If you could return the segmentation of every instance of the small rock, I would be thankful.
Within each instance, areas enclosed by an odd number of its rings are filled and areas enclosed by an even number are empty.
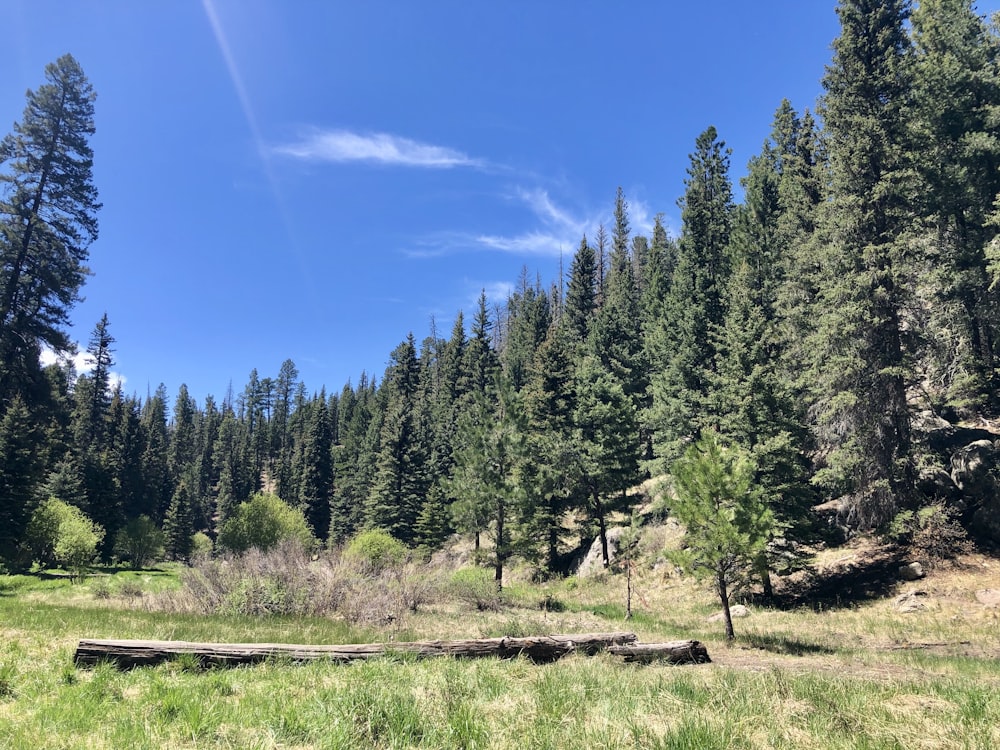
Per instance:
[[[730,607],[730,614],[732,618],[740,618],[749,616],[749,611],[747,607],[743,605],[734,605]],[[720,611],[706,619],[710,622],[716,622],[724,620],[724,613]]]
[[[1000,590],[994,589],[984,589],[976,591],[975,595],[976,599],[985,606],[995,608],[1000,606]]]
[[[913,562],[899,567],[899,577],[907,581],[913,581],[921,579],[926,575],[920,563]]]
[[[903,594],[897,597],[894,601],[894,608],[901,613],[907,613],[919,611],[926,609],[926,604],[920,599],[927,596],[927,592],[918,590]]]

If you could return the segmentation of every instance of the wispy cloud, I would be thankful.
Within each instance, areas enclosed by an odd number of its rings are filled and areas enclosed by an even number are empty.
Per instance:
[[[521,256],[547,257],[572,256],[584,234],[593,241],[602,222],[609,233],[613,219],[609,210],[603,213],[578,214],[556,202],[546,190],[539,188],[530,189],[519,187],[504,196],[507,201],[513,200],[523,205],[532,214],[532,227],[512,234],[449,231],[437,232],[415,240],[402,252],[410,258],[433,258],[454,253],[477,251],[495,251]],[[634,198],[628,202],[629,216],[632,233],[650,236],[653,228],[653,218],[647,203]]]
[[[324,130],[314,129],[305,133],[297,141],[275,147],[275,153],[303,160],[340,163],[347,162],[367,162],[379,164],[424,168],[484,167],[485,163],[453,148],[425,143],[400,136],[386,133],[360,133],[347,130]]]
[[[467,302],[466,306],[468,310],[475,310],[478,305],[480,294],[485,293],[488,307],[494,307],[505,304],[514,290],[514,284],[506,281],[496,281],[478,282],[467,281]]]
[[[476,244],[483,248],[521,255],[535,255],[556,257],[564,253],[570,253],[593,222],[589,217],[574,216],[570,211],[556,204],[546,190],[518,188],[515,197],[528,208],[541,226],[513,235],[479,234],[473,238]]]
[[[58,363],[63,364],[72,363],[74,371],[78,376],[91,372],[94,368],[96,363],[92,355],[85,351],[78,351],[72,354],[58,353],[46,347],[41,350],[39,358],[40,362],[43,367]],[[120,384],[123,388],[128,379],[123,374],[115,372],[109,372],[109,389],[113,390]]]
[[[560,252],[572,248],[559,236],[543,232],[533,231],[512,236],[486,235],[479,235],[474,238],[476,243],[490,249],[521,255],[532,255],[557,256]]]

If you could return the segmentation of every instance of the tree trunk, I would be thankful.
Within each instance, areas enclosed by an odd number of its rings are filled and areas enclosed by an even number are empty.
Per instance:
[[[496,514],[497,533],[495,547],[495,581],[498,592],[502,591],[503,568],[506,555],[505,528],[505,502],[502,497],[497,499]]]
[[[595,516],[598,523],[599,537],[601,544],[603,568],[610,568],[610,560],[608,544],[606,524],[603,506],[598,492],[594,489],[593,494],[595,512]]]
[[[551,662],[575,650],[590,655],[614,646],[634,643],[637,638],[633,632],[573,634],[516,638],[510,637],[468,640],[335,645],[259,644],[227,644],[174,641],[108,640],[80,640],[74,659],[76,665],[91,665],[110,660],[122,669],[155,664],[184,655],[192,655],[203,665],[227,666],[259,662],[271,657],[285,658],[295,662],[325,660],[340,662],[363,660],[394,653],[412,654],[419,658],[446,656],[466,658],[511,658],[522,655],[538,663]]]
[[[718,591],[722,605],[726,631],[726,636],[727,640],[732,641],[735,637],[730,607],[728,590],[726,580],[724,574],[720,572],[717,576],[717,583]]]

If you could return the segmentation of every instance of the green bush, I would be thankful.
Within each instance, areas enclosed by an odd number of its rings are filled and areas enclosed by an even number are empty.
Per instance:
[[[240,504],[222,527],[219,537],[219,545],[237,554],[253,548],[265,551],[273,548],[284,540],[295,539],[306,549],[315,548],[316,541],[301,510],[293,508],[272,493],[258,493],[248,501]]]
[[[386,531],[377,529],[361,532],[350,541],[345,550],[345,556],[352,560],[357,561],[365,572],[377,574],[388,568],[400,565],[406,560],[408,549],[404,544],[393,537]]]
[[[448,591],[455,598],[466,603],[470,604],[480,611],[494,611],[499,610],[502,604],[501,594],[493,574],[486,569],[475,567],[465,567],[458,570],[453,573],[449,582]]]
[[[191,545],[192,549],[191,554],[193,558],[200,558],[211,557],[214,549],[213,543],[210,537],[203,532],[197,532],[192,537]]]
[[[142,515],[137,518],[131,520],[117,533],[114,550],[120,559],[128,562],[135,569],[145,568],[151,563],[162,558],[164,552],[165,534],[147,515]]]
[[[104,529],[92,521],[79,509],[56,498],[49,498],[36,509],[29,524],[27,537],[34,559],[44,565],[59,564],[72,574],[74,578],[82,575],[83,570],[93,562],[96,556],[97,548],[104,536]]]

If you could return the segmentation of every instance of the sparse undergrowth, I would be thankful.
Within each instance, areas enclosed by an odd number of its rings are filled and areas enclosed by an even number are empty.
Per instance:
[[[177,596],[176,569],[95,576],[76,586],[63,577],[0,577],[0,746],[8,748],[68,747],[109,748],[573,747],[644,748],[778,747],[992,747],[1000,744],[1000,613],[976,599],[976,591],[1000,588],[1000,561],[969,555],[959,565],[934,571],[926,580],[898,585],[893,595],[923,590],[926,608],[902,615],[891,596],[820,608],[772,609],[751,605],[749,616],[737,621],[737,643],[726,647],[719,624],[705,620],[716,608],[711,593],[662,570],[644,570],[637,580],[636,617],[624,622],[624,580],[611,574],[592,580],[564,579],[538,584],[517,581],[506,587],[501,606],[481,609],[443,588],[400,622],[357,628],[343,616],[215,614],[151,611],[168,596]],[[635,629],[644,641],[694,637],[707,643],[714,664],[693,667],[633,666],[608,657],[574,657],[543,667],[523,661],[417,661],[397,657],[349,666],[273,662],[250,668],[205,671],[186,661],[123,673],[106,666],[84,671],[72,668],[71,653],[80,637],[327,643],[619,629]],[[823,561],[820,574],[863,563],[842,552]]]

